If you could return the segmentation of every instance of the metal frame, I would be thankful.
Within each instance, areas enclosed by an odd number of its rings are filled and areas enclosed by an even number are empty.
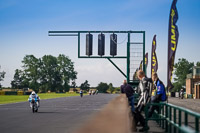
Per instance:
[[[48,34],[50,36],[77,36],[78,38],[78,58],[96,58],[100,59],[101,58],[108,59],[116,68],[127,80],[128,83],[130,83],[130,44],[135,44],[135,43],[139,44],[143,44],[143,70],[145,73],[146,75],[145,58],[145,31],[49,31]],[[122,33],[127,34],[128,39],[127,46],[127,55],[125,56],[81,56],[80,53],[80,35],[84,33]],[[110,59],[127,59],[127,74],[126,74]],[[133,33],[139,33],[143,34],[143,42],[130,42],[130,34],[132,34]],[[136,81],[132,81],[133,83]]]

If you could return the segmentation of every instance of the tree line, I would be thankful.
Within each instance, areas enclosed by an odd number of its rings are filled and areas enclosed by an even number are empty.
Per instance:
[[[115,92],[119,92],[120,91],[120,87],[113,87],[112,83],[106,84],[108,83],[101,82],[97,85],[98,86],[94,88],[96,89],[100,92],[105,93],[110,92],[108,93],[113,93],[115,90]],[[87,91],[89,91],[90,87],[90,85],[87,80],[85,82],[80,85],[80,89]]]
[[[75,80],[77,79],[77,73],[74,69],[74,63],[66,56],[62,54],[61,54],[57,57],[50,55],[45,55],[41,58],[37,58],[33,55],[26,55],[21,62],[22,62],[22,66],[20,69],[16,69],[15,72],[13,79],[11,82],[11,88],[13,89],[17,89],[30,88],[37,92],[49,92],[47,91],[56,92],[68,92],[70,87],[71,88],[77,88]],[[105,93],[109,92],[112,93],[115,91],[120,91],[120,87],[113,87],[112,83],[108,84],[106,83],[100,82],[95,89],[98,89],[99,92]],[[86,79],[79,87],[83,90],[87,91],[91,88],[90,85]],[[0,72],[0,81],[3,81],[4,78],[6,73],[4,71]],[[0,87],[1,89],[1,85],[0,83]]]
[[[3,82],[3,80],[5,76],[6,72],[2,71],[2,73],[0,70],[0,83],[2,80]],[[0,89],[2,87],[1,82],[0,84]],[[1,65],[0,68],[1,70]]]
[[[41,58],[37,58],[33,55],[27,55],[23,58],[22,63],[23,65],[21,69],[16,69],[15,72],[14,77],[12,82],[11,80],[11,85],[13,89],[31,88],[37,92],[45,92],[49,91],[54,92],[65,92],[69,91],[70,85],[70,83],[75,83],[75,79],[77,78],[77,73],[74,69],[74,63],[66,56],[62,54],[61,54],[57,57],[55,57],[51,55],[45,55]]]

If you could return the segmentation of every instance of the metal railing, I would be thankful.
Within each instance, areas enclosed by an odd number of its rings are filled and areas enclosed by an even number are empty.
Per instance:
[[[170,132],[177,133],[175,132],[184,133],[199,133],[199,124],[200,114],[192,111],[188,109],[171,104],[162,102],[160,103],[148,103],[145,107],[144,112],[145,110],[146,122],[146,126],[148,125],[148,121],[151,120],[156,120],[160,127],[162,127],[167,132],[172,133]],[[148,118],[148,108],[151,106],[157,106],[157,108],[154,112],[153,116],[150,118]],[[192,120],[191,118],[194,118],[194,126],[189,125],[190,121],[188,121],[189,115],[190,117],[190,120]]]

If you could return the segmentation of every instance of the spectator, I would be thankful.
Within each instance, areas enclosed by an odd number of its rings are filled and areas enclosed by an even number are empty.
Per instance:
[[[139,93],[139,101],[137,107],[138,111],[141,112],[143,108],[146,104],[147,103],[149,102],[151,98],[152,88],[152,80],[151,78],[147,78],[145,75],[144,71],[140,70],[139,69],[137,76],[138,74],[138,78],[140,81],[138,88],[139,90],[138,95]]]
[[[94,96],[96,92],[96,91],[94,89],[93,94]]]
[[[121,93],[125,93],[129,101],[131,107],[131,111],[134,112],[135,108],[134,110],[134,91],[132,87],[130,86],[132,85],[127,84],[127,82],[128,81],[124,80],[123,85],[121,87]]]
[[[98,90],[96,90],[96,96],[98,94]]]
[[[91,90],[89,90],[89,95],[91,95]]]
[[[121,92],[121,93],[125,93],[125,91],[124,91],[127,84],[127,81],[125,79],[123,82],[123,86],[122,84],[120,88]]]
[[[165,87],[163,83],[158,77],[157,73],[153,73],[152,78],[152,79],[154,82],[154,86],[156,87],[155,96],[152,96],[151,101],[151,103],[159,103],[161,101],[166,101],[167,98],[166,95]],[[150,106],[149,110],[148,117],[151,117],[154,111],[154,110],[160,108],[157,106]]]
[[[150,100],[151,92],[152,80],[146,77],[144,71],[140,70],[139,70],[137,74],[138,78],[140,81],[138,88],[139,86],[139,100],[137,105],[136,110],[134,113],[134,117],[136,125],[137,125],[139,121],[140,123],[143,128],[140,129],[139,132],[143,132],[148,130],[149,128],[147,125],[145,128],[145,120],[142,114],[141,114],[143,109],[146,104]]]
[[[179,93],[179,98],[183,99],[184,95],[184,90],[182,88]]]

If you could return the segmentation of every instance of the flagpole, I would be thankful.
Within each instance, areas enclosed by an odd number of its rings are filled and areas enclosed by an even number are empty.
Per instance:
[[[168,52],[167,65],[167,90],[168,96],[169,98],[169,44],[168,47]],[[167,104],[168,102],[168,98],[167,99]],[[168,38],[169,40],[169,37]]]
[[[167,64],[167,90],[168,96],[169,98],[169,44],[170,38],[169,37],[170,37],[169,33],[170,27],[170,22],[169,20],[168,32],[168,51]],[[170,9],[170,13],[171,15],[171,7]],[[168,98],[167,99],[167,104],[168,102]],[[168,16],[170,17],[170,15]]]
[[[170,35],[169,33],[170,27],[170,21],[171,23],[170,19],[171,9],[170,7],[169,21],[168,30],[168,51],[167,64],[167,93],[169,98],[169,45],[170,37],[169,39]],[[167,99],[167,104],[168,102],[168,97]]]

